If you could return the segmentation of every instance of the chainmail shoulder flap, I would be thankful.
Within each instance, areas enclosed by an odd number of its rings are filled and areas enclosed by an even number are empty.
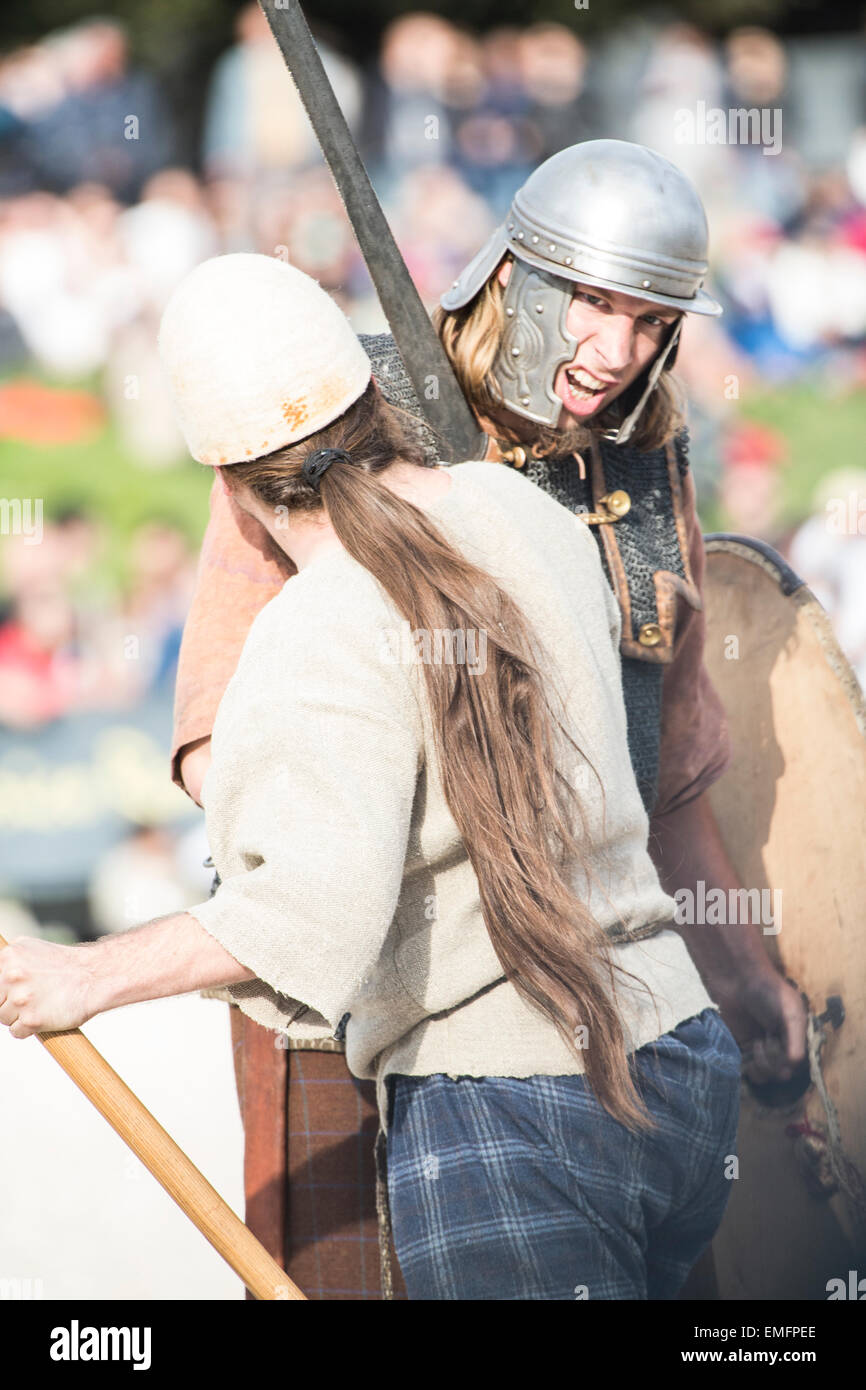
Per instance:
[[[386,401],[391,405],[407,413],[414,420],[416,436],[424,451],[427,463],[432,467],[439,463],[439,450],[434,433],[428,424],[423,410],[391,334],[379,334],[375,335],[359,334],[359,341],[370,360],[374,377]]]
[[[614,521],[592,525],[607,578],[618,597],[623,621],[621,650],[623,690],[628,722],[629,753],[646,811],[650,815],[657,797],[663,670],[672,658],[677,594],[682,593],[693,606],[700,607],[700,598],[692,579],[683,520],[682,483],[688,468],[688,434],[683,428],[671,447],[645,452],[604,440],[593,454],[592,467],[584,480],[573,456],[527,461],[524,471],[531,480],[572,511],[598,514],[602,498],[618,492],[626,495],[628,510]]]

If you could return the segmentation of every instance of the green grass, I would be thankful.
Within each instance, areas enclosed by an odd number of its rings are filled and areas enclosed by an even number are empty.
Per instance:
[[[112,426],[87,442],[38,447],[9,440],[0,440],[0,496],[42,498],[45,521],[67,504],[79,505],[99,518],[106,527],[105,550],[100,566],[100,578],[121,584],[126,572],[125,557],[130,536],[141,523],[156,518],[171,521],[183,530],[197,551],[208,520],[208,498],[213,479],[212,472],[186,458],[173,467],[149,468],[138,463],[125,452]]]
[[[109,424],[100,435],[87,442],[39,448],[9,440],[0,440],[0,497],[42,497],[45,516],[72,502],[83,506],[105,522],[106,544],[98,578],[120,585],[125,575],[125,558],[129,537],[142,522],[155,517],[171,520],[184,531],[197,550],[207,523],[212,471],[183,458],[173,467],[147,468],[126,453],[114,428]],[[814,490],[821,477],[832,470],[863,466],[866,427],[866,391],[855,391],[833,398],[823,390],[797,385],[753,394],[739,403],[740,418],[768,426],[784,438],[787,456],[781,467],[781,526],[794,525],[811,511]],[[725,529],[727,522],[721,507],[709,504],[700,508],[704,530]]]
[[[765,426],[777,433],[784,442],[784,456],[779,466],[779,512],[776,529],[782,533],[795,527],[813,511],[815,488],[825,475],[840,469],[858,469],[865,466],[864,443],[866,439],[866,391],[856,390],[834,396],[824,389],[797,384],[753,393],[739,401],[738,418]],[[705,532],[731,529],[731,522],[721,505],[708,496],[699,504],[702,527]]]
[[[781,473],[782,520],[793,524],[811,511],[815,486],[823,476],[832,471],[863,467],[866,436],[866,392],[859,390],[835,397],[820,389],[798,386],[754,394],[742,402],[740,416],[775,429],[786,440],[788,456]]]

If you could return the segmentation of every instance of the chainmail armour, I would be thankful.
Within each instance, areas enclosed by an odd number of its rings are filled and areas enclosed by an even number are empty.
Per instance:
[[[629,445],[600,440],[599,449],[607,492],[626,491],[631,501],[630,510],[614,524],[630,600],[630,616],[623,613],[623,637],[637,639],[642,626],[659,622],[654,576],[659,570],[675,575],[686,584],[690,582],[676,527],[673,493],[665,448],[641,452]],[[645,808],[650,815],[657,800],[663,665],[648,652],[646,659],[623,653],[621,659],[624,700],[627,712],[629,753]],[[431,465],[438,461],[435,437],[425,423],[423,413],[391,335],[360,335],[360,341],[371,360],[373,372],[386,400],[411,414],[417,422],[417,436]],[[582,479],[573,455],[527,460],[523,470],[528,478],[571,511],[594,511],[591,478]],[[684,428],[673,441],[680,480],[688,471],[688,431]],[[602,536],[602,527],[594,524],[590,528],[598,545],[606,576],[616,591]]]
[[[426,417],[391,334],[368,335],[359,333],[359,342],[371,361],[373,374],[384,398],[389,403],[410,415],[414,421],[416,438],[422,447],[429,465],[434,466],[439,462],[439,447],[433,432],[426,422]]]
[[[607,490],[626,490],[631,500],[630,511],[616,523],[616,537],[626,574],[631,603],[631,636],[636,639],[642,626],[659,621],[653,574],[662,569],[687,579],[674,521],[673,498],[664,448],[642,453],[627,444],[617,445],[602,439],[599,445]],[[624,698],[627,712],[629,753],[646,811],[650,814],[657,798],[663,665],[623,654],[621,660]],[[535,483],[572,511],[592,511],[593,503],[590,478],[582,479],[573,455],[562,458],[528,460],[523,471]],[[684,477],[688,467],[686,429],[674,440],[680,478]],[[613,584],[600,526],[592,526],[607,578]]]

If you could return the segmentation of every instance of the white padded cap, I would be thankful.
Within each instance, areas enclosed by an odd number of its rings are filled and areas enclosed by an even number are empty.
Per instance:
[[[362,395],[371,377],[371,365],[343,312],[315,280],[283,261],[261,254],[234,253],[209,259],[194,269],[178,286],[163,313],[158,346],[168,376],[180,428],[193,459],[214,466],[244,462],[311,435],[334,420]]]

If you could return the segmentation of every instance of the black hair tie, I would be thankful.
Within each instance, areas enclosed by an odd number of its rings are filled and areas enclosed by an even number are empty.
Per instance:
[[[351,455],[345,450],[337,448],[327,448],[317,450],[307,456],[302,466],[302,476],[313,488],[318,489],[321,478],[330,465],[336,461],[349,463],[353,461]]]

